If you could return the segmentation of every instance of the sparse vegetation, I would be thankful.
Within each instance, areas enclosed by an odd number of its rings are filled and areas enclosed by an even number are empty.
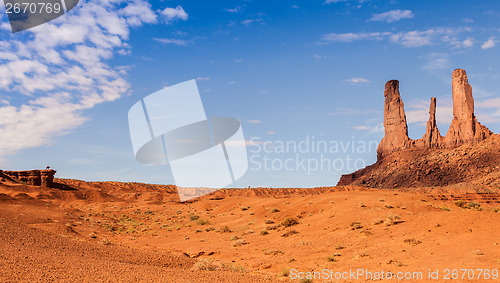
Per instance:
[[[280,250],[274,249],[270,249],[272,250],[265,250],[264,253],[266,255],[278,255],[283,254],[285,253]]]
[[[207,220],[205,219],[199,219],[195,222],[199,225],[207,225],[211,223]]]
[[[269,219],[265,221],[265,224],[272,224],[276,223],[272,220]]]
[[[243,211],[245,211],[249,209],[250,208],[246,206],[242,206],[240,209]]]
[[[193,265],[193,269],[200,270],[210,271],[214,271],[218,269],[218,267],[217,266],[213,264],[213,260],[211,259],[200,259]]]
[[[354,230],[363,228],[362,224],[360,223],[362,222],[353,222],[353,224],[352,222],[350,226],[352,231],[353,230]]]
[[[474,201],[470,202],[466,202],[465,200],[458,200],[454,201],[454,203],[455,205],[464,209],[470,209],[480,211],[484,210],[483,209],[479,203]]]
[[[285,268],[281,271],[280,275],[283,277],[289,276],[290,272],[290,269],[289,268]]]
[[[272,208],[271,211],[271,213],[276,213],[281,211],[277,208]]]
[[[242,246],[248,244],[245,239],[238,239],[240,240],[236,240],[233,244],[234,247],[237,247]]]
[[[284,228],[289,227],[299,224],[298,220],[296,218],[292,217],[288,217],[286,218],[281,222],[281,226],[286,227]]]
[[[344,246],[339,244],[340,245],[336,245],[335,248],[337,250],[341,250],[345,248]]]
[[[261,231],[260,234],[261,235],[268,235],[269,234],[268,230],[265,229]]]
[[[389,215],[384,223],[388,226],[394,225],[405,222],[403,221],[402,221],[400,216],[398,215]]]
[[[227,226],[222,226],[224,227],[220,228],[220,232],[224,233],[228,233],[232,232],[230,228],[226,225]]]
[[[327,259],[329,262],[335,262],[336,260],[336,255],[334,254],[335,255],[328,256]]]
[[[449,211],[451,210],[447,207],[445,206],[441,206],[443,207],[440,207],[440,209],[445,211]]]
[[[286,231],[286,232],[282,234],[282,237],[288,237],[295,234],[298,234],[299,232],[295,230],[290,230]]]
[[[415,246],[422,243],[422,242],[413,238],[411,239],[405,239],[404,242],[413,246]]]
[[[200,217],[201,216],[197,215],[192,214],[191,216],[190,214],[190,220],[195,221],[199,219]]]

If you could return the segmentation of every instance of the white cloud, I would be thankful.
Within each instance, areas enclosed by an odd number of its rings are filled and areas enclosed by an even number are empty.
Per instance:
[[[15,153],[20,150],[50,144],[53,137],[67,133],[87,120],[83,115],[83,111],[103,102],[113,101],[128,93],[130,87],[124,76],[128,73],[126,67],[111,67],[107,61],[116,53],[127,54],[130,47],[126,42],[129,38],[130,29],[144,24],[157,22],[157,16],[147,1],[138,0],[132,1],[118,0],[112,1],[96,0],[90,5],[78,5],[71,12],[50,22],[14,35],[10,30],[0,30],[0,34],[3,39],[0,43],[0,52],[2,59],[0,66],[0,135],[0,157]],[[16,97],[15,103],[10,97]]]
[[[496,41],[494,36],[490,36],[488,40],[483,43],[481,47],[483,49],[488,49],[494,47],[495,47]]]
[[[232,13],[237,13],[241,11],[242,9],[241,7],[238,7],[234,8],[226,8],[225,11]]]
[[[358,84],[369,83],[370,81],[364,78],[357,77],[359,78],[353,78],[347,79],[344,81],[350,83],[354,84]]]
[[[210,77],[197,77],[196,80],[199,81],[207,81],[211,79]]]
[[[185,21],[187,20],[189,16],[188,15],[181,6],[177,6],[176,8],[170,8],[168,7],[164,9],[161,13],[164,17],[166,23],[171,23],[177,20],[181,20]]]
[[[237,83],[236,81],[231,81],[227,84],[232,85],[233,85]]]
[[[474,42],[472,38],[468,38],[462,42],[463,47],[472,47],[474,44]]]
[[[263,122],[260,120],[247,120],[244,122],[247,122],[253,124],[259,124]]]
[[[246,26],[251,25],[249,24],[256,23],[264,21],[260,18],[255,18],[257,19],[248,19],[241,21],[241,25],[242,24]]]
[[[372,18],[368,20],[371,21],[379,21],[383,22],[390,23],[396,22],[402,19],[407,19],[415,17],[411,10],[393,10],[391,11],[390,11],[378,14],[373,14]]]
[[[188,42],[185,40],[180,39],[164,38],[153,38],[153,40],[166,44],[171,44],[181,46],[187,46]]]
[[[245,60],[241,59],[235,59],[234,62],[237,63],[241,63]]]
[[[272,135],[276,134],[276,132],[274,131],[268,131],[267,134]]]
[[[299,9],[299,6],[297,5],[291,5],[290,7],[294,9]]]

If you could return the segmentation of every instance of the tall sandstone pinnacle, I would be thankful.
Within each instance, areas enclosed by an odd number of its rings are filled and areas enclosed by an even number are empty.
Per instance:
[[[377,155],[378,159],[382,158],[385,155],[389,154],[394,151],[406,148],[409,146],[410,140],[408,136],[408,131],[404,107],[399,91],[399,81],[395,80],[386,82],[384,94],[385,98],[384,119],[385,136],[380,143],[377,150]]]
[[[468,142],[480,141],[491,135],[492,133],[489,129],[479,123],[474,114],[474,100],[472,94],[472,88],[468,82],[466,71],[461,69],[457,69],[453,71],[452,80],[453,108],[453,119],[450,127],[444,141],[444,147],[456,147]]]
[[[439,147],[442,143],[443,138],[440,134],[438,127],[437,129],[436,114],[436,97],[432,97],[429,112],[429,119],[427,123],[427,126],[426,131],[422,139],[423,145],[425,147],[431,148],[435,148]]]
[[[472,94],[472,88],[468,82],[467,76],[465,70],[457,69],[453,71],[452,80],[453,112],[453,119],[446,136],[442,137],[437,127],[436,118],[436,98],[432,96],[429,112],[429,119],[427,123],[426,131],[422,139],[417,140],[413,140],[408,137],[408,130],[404,108],[399,91],[399,82],[395,80],[388,81],[385,86],[384,94],[385,98],[384,119],[385,135],[378,147],[377,152],[377,159],[379,160],[396,151],[415,148],[454,148],[467,143],[478,142],[493,134],[489,129],[478,122],[474,114],[474,100]]]

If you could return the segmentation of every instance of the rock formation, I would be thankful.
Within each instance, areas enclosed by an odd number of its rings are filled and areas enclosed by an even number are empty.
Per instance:
[[[374,173],[384,163],[390,163],[397,164],[399,160],[415,154],[421,159],[423,155],[430,154],[433,150],[444,149],[453,149],[463,145],[476,143],[486,139],[493,134],[489,129],[478,122],[474,114],[474,100],[472,96],[472,88],[468,82],[466,72],[460,68],[453,71],[452,80],[453,112],[453,119],[450,127],[445,137],[441,136],[436,123],[436,98],[432,96],[429,111],[429,117],[425,134],[421,139],[413,140],[408,137],[408,129],[402,100],[399,91],[399,82],[395,80],[388,81],[385,86],[384,97],[385,95],[384,120],[385,134],[377,149],[377,163],[366,168],[347,175],[343,175],[339,181],[338,185],[356,184],[362,180],[362,184],[368,184],[373,177],[365,175]],[[432,174],[434,169],[425,170],[424,175]],[[408,173],[419,176],[423,172],[417,171]],[[419,149],[421,153],[409,153]],[[403,152],[396,156],[396,152]]]
[[[453,119],[450,127],[444,141],[444,146],[449,148],[456,147],[465,143],[476,141],[480,141],[492,134],[490,130],[478,122],[474,114],[474,100],[472,94],[472,88],[468,82],[467,76],[465,71],[461,69],[456,69],[453,73],[452,87],[453,101]]]
[[[410,142],[408,135],[408,131],[405,113],[404,110],[404,104],[401,99],[399,91],[399,83],[396,79],[386,82],[384,94],[385,98],[384,119],[385,136],[380,143],[377,150],[378,158],[381,158],[385,155],[389,154],[394,151],[406,148],[409,146]]]
[[[23,182],[29,185],[38,186],[53,187],[54,183],[53,182],[54,176],[56,172],[55,170],[40,170],[18,171],[4,171],[0,170],[0,173],[11,178],[12,179],[19,182]]]

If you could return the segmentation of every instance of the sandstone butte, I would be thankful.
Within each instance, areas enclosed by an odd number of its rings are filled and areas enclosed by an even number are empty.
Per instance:
[[[398,158],[407,153],[414,151],[425,152],[424,156],[439,150],[452,149],[468,144],[474,144],[482,141],[494,134],[485,126],[480,124],[477,120],[474,113],[474,99],[472,95],[472,88],[468,81],[465,70],[457,69],[453,71],[452,78],[453,118],[446,136],[441,135],[436,123],[436,98],[432,97],[430,102],[429,117],[425,134],[421,139],[414,140],[408,137],[408,129],[404,107],[399,90],[399,81],[395,80],[388,81],[385,85],[384,98],[385,96],[384,117],[383,123],[385,130],[385,134],[377,149],[377,163],[368,167],[347,175],[343,175],[339,181],[338,185],[347,185],[354,184],[363,185],[369,183],[370,175],[378,174],[382,166],[388,163],[390,159],[394,159],[394,164],[398,165]],[[406,172],[410,174],[420,174],[411,170]],[[377,183],[377,187],[381,185],[382,181]],[[363,178],[363,182],[355,182]],[[419,158],[425,158],[420,153]],[[393,154],[400,153],[397,157]]]
[[[56,172],[55,170],[38,170],[16,171],[8,171],[0,170],[0,179],[10,179],[10,181],[17,182],[25,183],[28,185],[50,187],[54,187],[53,179],[54,181],[54,176]]]

